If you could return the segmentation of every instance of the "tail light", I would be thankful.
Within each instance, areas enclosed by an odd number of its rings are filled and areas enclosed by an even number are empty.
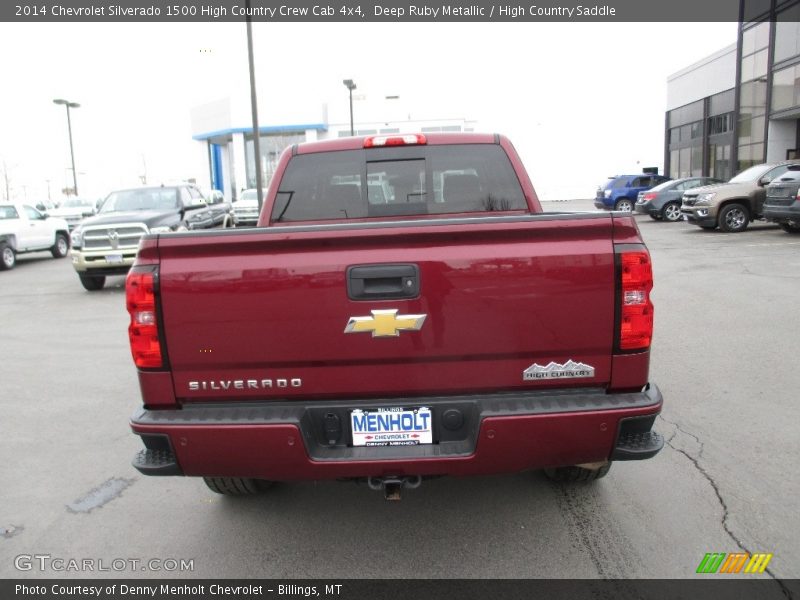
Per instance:
[[[157,368],[163,365],[161,346],[159,337],[155,287],[156,283],[156,271],[152,267],[148,270],[138,270],[134,268],[128,273],[126,281],[126,305],[131,318],[129,329],[130,346],[134,362],[138,368]]]
[[[643,201],[646,202],[652,201],[656,196],[656,194],[654,193],[645,193],[643,197]]]
[[[619,349],[626,351],[644,350],[649,347],[652,340],[654,308],[649,296],[653,285],[652,267],[649,254],[645,249],[635,251],[624,251],[618,254],[619,289]]]
[[[424,134],[407,134],[405,135],[377,136],[373,136],[365,138],[363,144],[364,148],[391,146],[416,145],[424,145],[428,142]]]

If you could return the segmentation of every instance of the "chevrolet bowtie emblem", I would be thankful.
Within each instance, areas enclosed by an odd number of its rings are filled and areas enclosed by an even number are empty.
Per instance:
[[[358,317],[351,317],[343,333],[350,333],[371,332],[373,337],[398,337],[400,331],[417,331],[421,329],[427,315],[398,315],[398,309],[388,310],[371,310],[372,316]]]

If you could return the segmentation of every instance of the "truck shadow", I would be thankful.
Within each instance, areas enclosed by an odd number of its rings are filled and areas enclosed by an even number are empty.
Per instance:
[[[222,547],[234,542],[238,550],[235,569],[219,576],[308,577],[523,577],[546,576],[548,565],[557,571],[559,558],[550,551],[550,547],[570,547],[570,530],[561,519],[553,519],[552,514],[563,514],[565,499],[576,505],[586,495],[593,504],[604,503],[604,483],[575,486],[569,493],[548,481],[540,471],[511,475],[462,478],[445,477],[425,481],[419,489],[403,491],[402,501],[385,501],[382,493],[370,490],[366,484],[347,482],[294,483],[277,484],[259,496],[240,498],[219,497],[211,500],[214,506],[207,515],[206,529],[215,531]],[[282,571],[279,564],[257,560],[248,567],[240,563],[264,552],[293,556],[291,574]],[[597,576],[592,570],[575,576]],[[496,556],[506,556],[499,563]]]

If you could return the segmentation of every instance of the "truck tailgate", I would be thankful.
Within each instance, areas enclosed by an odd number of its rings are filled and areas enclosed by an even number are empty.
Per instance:
[[[181,401],[316,398],[387,398],[417,394],[452,394],[525,389],[603,386],[609,383],[614,331],[614,256],[611,215],[555,215],[535,215],[300,226],[163,236],[158,240],[160,300],[165,344],[177,398]],[[361,284],[352,282],[367,273],[375,276],[368,285],[377,298],[351,297]],[[387,290],[390,295],[407,285],[413,297],[379,298]]]

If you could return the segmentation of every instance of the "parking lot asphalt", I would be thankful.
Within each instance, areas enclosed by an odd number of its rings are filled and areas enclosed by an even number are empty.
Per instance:
[[[0,273],[0,328],[2,332],[0,448],[3,485],[0,489],[0,578],[86,577],[443,578],[692,578],[705,552],[766,552],[774,556],[764,579],[800,577],[800,541],[797,535],[800,493],[796,462],[800,449],[796,411],[800,386],[800,320],[796,317],[800,287],[800,237],[759,222],[742,234],[708,233],[687,223],[660,223],[641,215],[636,219],[652,254],[655,272],[656,331],[652,350],[651,379],[660,386],[666,402],[656,428],[667,437],[667,447],[653,460],[615,464],[608,476],[592,485],[555,485],[538,473],[428,481],[392,504],[363,485],[335,482],[279,484],[263,496],[237,499],[216,496],[198,479],[141,477],[129,464],[141,442],[129,431],[127,419],[140,402],[137,378],[129,353],[122,278],[112,278],[104,291],[90,293],[83,290],[68,260],[52,260],[48,254],[21,256],[14,271]],[[125,568],[63,572],[18,560],[33,555],[82,560]],[[191,560],[192,570],[150,570],[141,562],[153,560]],[[547,210],[590,210],[591,202],[544,203]]]

